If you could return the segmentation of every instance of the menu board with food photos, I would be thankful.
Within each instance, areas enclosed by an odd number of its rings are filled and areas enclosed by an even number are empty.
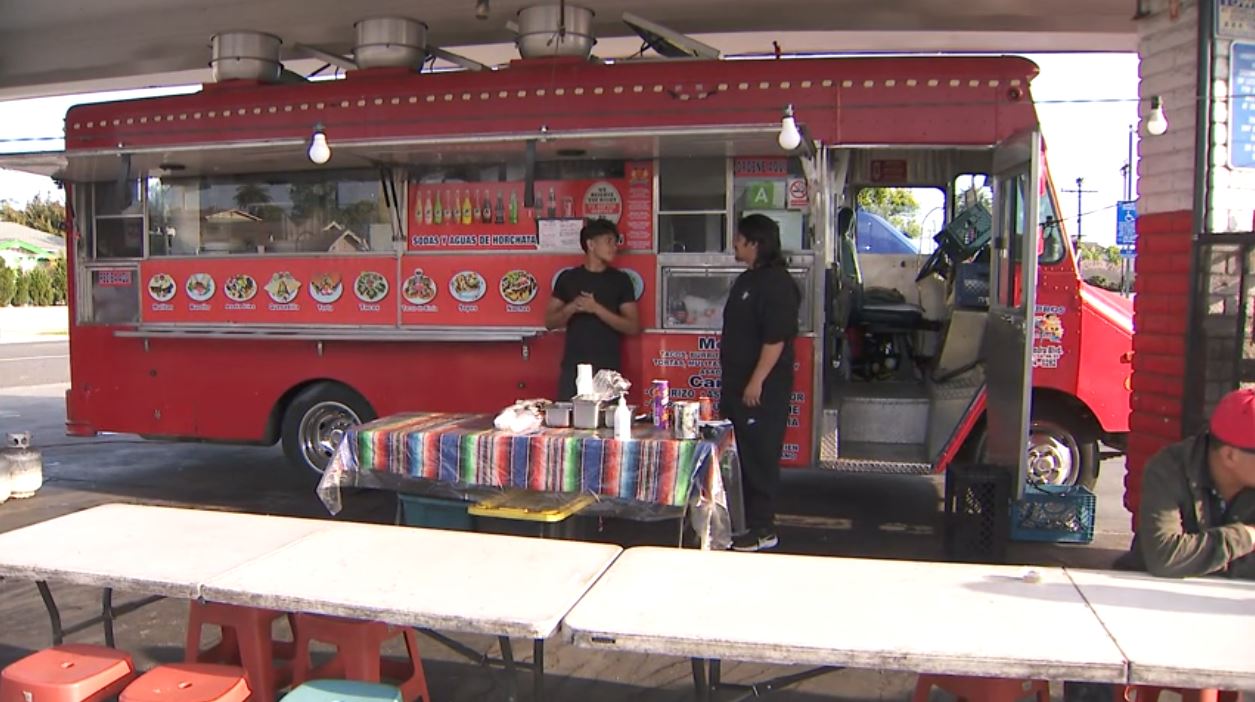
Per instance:
[[[398,299],[392,285],[397,278],[396,258],[391,256],[263,258],[174,258],[152,259],[141,263],[141,319],[145,322],[292,324],[396,324]]]
[[[531,254],[506,257],[474,255],[429,255],[407,254],[401,258],[400,299],[402,324],[469,325],[540,327],[544,325],[544,312],[559,274],[564,270],[582,263],[582,257],[568,255]],[[652,255],[621,255],[614,263],[632,279],[643,323],[653,325],[654,309],[653,297],[655,260]]]
[[[536,253],[506,257],[462,254],[406,254],[402,256],[253,257],[148,259],[141,264],[141,320],[146,323],[342,325],[403,325],[544,327],[544,311],[559,273],[582,263],[581,256]],[[654,325],[655,256],[648,254],[627,254],[614,261],[631,278],[643,325]]]

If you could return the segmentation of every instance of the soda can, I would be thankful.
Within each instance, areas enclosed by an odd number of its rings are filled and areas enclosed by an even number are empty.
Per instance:
[[[673,437],[677,439],[698,439],[698,424],[700,412],[700,406],[698,402],[682,401],[673,404]]]
[[[704,395],[699,397],[699,418],[703,421],[710,421],[715,419],[713,401],[709,396]]]
[[[668,425],[669,385],[669,381],[662,379],[656,379],[652,381],[650,398],[653,423],[655,427],[664,428]]]

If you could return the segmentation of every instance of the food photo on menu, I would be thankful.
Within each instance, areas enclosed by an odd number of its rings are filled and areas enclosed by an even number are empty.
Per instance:
[[[387,296],[389,286],[386,278],[380,273],[373,271],[364,271],[357,277],[354,288],[356,296],[362,301],[368,303],[379,302]]]
[[[430,303],[437,295],[438,289],[434,280],[420,269],[416,269],[404,282],[402,288],[402,295],[406,301],[414,305],[424,305]]]
[[[286,304],[292,302],[300,292],[300,281],[287,271],[282,271],[274,274],[265,288],[273,301],[280,304]]]
[[[338,273],[331,272],[329,273],[318,273],[313,276],[309,284],[309,293],[316,302],[323,304],[330,304],[336,302],[342,295],[343,291],[342,276]]]
[[[508,303],[514,305],[526,305],[534,299],[538,291],[538,283],[536,279],[530,272],[520,269],[516,269],[508,272],[501,278],[499,288],[502,298]]]
[[[213,279],[210,275],[203,273],[196,273],[189,277],[186,284],[186,290],[190,299],[197,302],[204,302],[210,299],[213,295],[215,291],[215,284]]]
[[[479,301],[486,292],[486,283],[482,275],[474,271],[463,271],[454,275],[449,284],[451,295],[460,302],[469,303]]]
[[[177,286],[173,277],[165,273],[156,273],[150,279],[148,285],[148,290],[151,297],[158,302],[167,302],[174,298],[177,291]]]
[[[254,278],[246,274],[238,274],[232,276],[227,279],[223,286],[224,293],[228,299],[237,302],[246,302],[252,299],[256,295],[257,289],[257,285]]]

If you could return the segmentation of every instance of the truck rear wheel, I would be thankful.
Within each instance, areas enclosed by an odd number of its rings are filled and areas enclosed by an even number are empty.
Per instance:
[[[375,417],[373,409],[360,395],[345,386],[333,383],[319,383],[302,390],[290,403],[283,417],[281,439],[284,452],[290,463],[321,475],[326,469],[345,431],[354,425],[369,421]]]

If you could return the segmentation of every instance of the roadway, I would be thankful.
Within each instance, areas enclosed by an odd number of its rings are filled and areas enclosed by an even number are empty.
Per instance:
[[[69,377],[68,342],[64,340],[45,342],[0,344],[0,388],[9,388],[63,382],[67,382]]]
[[[0,432],[31,431],[45,458],[45,485],[34,498],[0,503],[0,532],[104,502],[118,501],[189,506],[331,519],[314,494],[314,477],[288,468],[278,448],[147,442],[131,436],[72,438],[63,435],[68,370],[65,342],[0,345]],[[936,478],[842,475],[805,471],[784,476],[780,521],[783,552],[940,560],[941,484]],[[549,647],[552,700],[679,700],[690,698],[688,661],[664,656],[599,656],[555,643]],[[1105,462],[1100,488],[1098,536],[1090,546],[1015,544],[1010,553],[1011,562],[1106,567],[1128,545],[1128,517],[1120,506],[1124,466],[1117,460]],[[119,620],[119,644],[135,653],[142,666],[180,658],[185,605],[165,601]],[[0,666],[49,643],[47,621],[33,586],[9,579],[0,583],[0,614],[6,623],[0,638]],[[905,700],[910,697],[913,676],[887,671],[848,671],[811,680],[784,696],[790,699]],[[427,640],[421,645],[435,699],[468,700],[501,694],[500,680]],[[394,502],[389,494],[360,490],[345,496],[345,512],[334,518],[385,523],[393,519]],[[85,588],[57,589],[70,621],[99,605],[98,593]],[[725,667],[726,680],[755,680],[781,673],[779,667],[741,664]],[[643,540],[666,539],[673,533],[670,528],[640,531]],[[488,651],[493,642],[479,637],[458,637],[479,650]],[[99,631],[91,630],[71,639],[99,642]],[[784,596],[788,593],[747,593],[747,599]],[[689,589],[679,583],[674,593],[695,592],[716,582]],[[1038,624],[1026,610],[1026,636]]]

